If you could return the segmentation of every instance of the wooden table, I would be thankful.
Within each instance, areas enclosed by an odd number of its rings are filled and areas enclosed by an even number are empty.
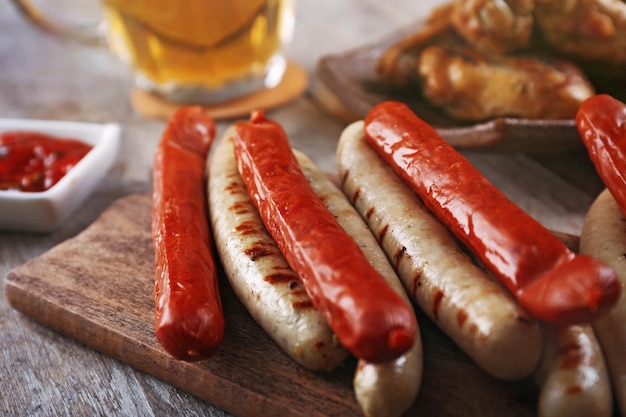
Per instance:
[[[79,210],[66,222],[51,234],[0,233],[0,277],[4,277],[8,271],[82,231],[107,207],[121,196],[150,190],[152,152],[164,126],[164,121],[141,117],[133,111],[128,98],[132,81],[127,69],[104,49],[92,48],[52,37],[35,29],[22,19],[11,2],[0,2],[0,117],[70,120],[120,123],[123,129],[120,155],[110,175]],[[229,414],[147,375],[37,324],[14,310],[0,296],[0,416],[115,415],[129,416],[182,415],[225,416]],[[514,201],[549,228],[572,234],[579,233],[585,213],[601,186],[593,175],[582,178],[572,167],[573,161],[581,161],[581,172],[588,172],[588,162],[583,155],[552,156],[467,152],[468,158]],[[314,70],[319,58],[328,53],[341,52],[378,39],[396,29],[425,16],[438,1],[392,0],[320,0],[297,2],[297,27],[294,40],[286,53],[309,72],[315,85]],[[269,116],[283,124],[294,144],[330,173],[335,171],[334,151],[337,139],[345,124],[334,119],[317,106],[312,95],[308,93],[284,107],[270,112]],[[226,122],[219,125],[220,132],[228,126]]]

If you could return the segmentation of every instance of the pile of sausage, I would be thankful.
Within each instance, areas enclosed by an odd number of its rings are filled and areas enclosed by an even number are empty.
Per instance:
[[[621,294],[626,278],[626,154],[626,106],[608,96],[595,96],[583,104],[577,116],[578,129],[607,188],[589,211],[580,240],[580,253],[575,253],[488,182],[483,175],[404,104],[388,101],[373,107],[365,119],[348,126],[340,137],[337,150],[339,185],[329,179],[309,158],[291,147],[283,128],[259,111],[230,127],[210,153],[215,131],[213,121],[198,107],[184,107],[170,119],[154,159],[153,235],[156,257],[155,307],[157,339],[177,359],[192,361],[210,358],[218,348],[225,328],[217,280],[215,250],[232,288],[254,319],[291,358],[310,370],[331,371],[351,355],[359,359],[354,378],[355,396],[365,416],[401,416],[413,403],[421,387],[422,347],[414,307],[420,308],[485,371],[501,380],[514,380],[534,374],[541,387],[538,416],[612,416],[614,399],[626,417],[626,361],[619,356],[626,346],[626,297]]]

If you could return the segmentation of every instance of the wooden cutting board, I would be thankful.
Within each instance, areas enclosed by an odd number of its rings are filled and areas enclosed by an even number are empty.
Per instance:
[[[80,234],[60,244],[44,254],[12,270],[5,279],[5,295],[12,306],[38,322],[240,417],[281,416],[327,416],[356,417],[362,415],[354,397],[351,384],[356,362],[353,358],[332,374],[315,373],[302,368],[285,355],[251,318],[232,292],[226,280],[222,276],[221,289],[227,328],[222,346],[214,357],[207,361],[190,363],[174,360],[160,346],[154,335],[153,289],[154,259],[150,230],[151,212],[151,196],[142,194],[125,197],[115,202],[89,227]],[[497,381],[483,372],[423,315],[418,315],[424,347],[424,373],[421,392],[407,415],[461,417],[527,417],[535,415],[537,390],[531,379],[514,382]]]

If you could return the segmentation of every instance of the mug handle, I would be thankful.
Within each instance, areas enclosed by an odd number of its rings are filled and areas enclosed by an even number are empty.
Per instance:
[[[96,46],[104,46],[107,44],[106,35],[106,23],[103,18],[94,23],[66,22],[58,21],[47,16],[45,12],[31,0],[13,0],[13,2],[21,13],[37,27],[57,36],[71,39],[87,45]]]

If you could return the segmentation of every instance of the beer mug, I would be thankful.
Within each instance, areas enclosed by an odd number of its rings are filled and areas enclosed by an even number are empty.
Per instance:
[[[282,53],[284,47],[291,39],[294,26],[294,5],[292,0],[101,0],[103,20],[86,29],[84,22],[64,22],[44,11],[32,0],[13,0],[31,21],[48,31],[86,43],[104,43],[135,71],[137,87],[173,102],[184,103],[216,103],[247,95],[263,88],[272,88],[279,84],[286,67],[286,61]]]

